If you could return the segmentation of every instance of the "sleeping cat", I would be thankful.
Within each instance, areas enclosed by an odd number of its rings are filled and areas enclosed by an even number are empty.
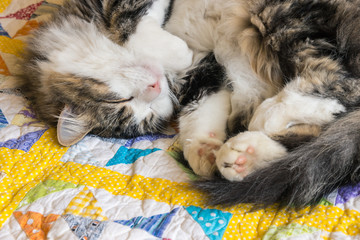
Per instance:
[[[131,137],[161,131],[171,117],[178,102],[173,92],[176,87],[175,76],[192,64],[192,52],[187,46],[185,42],[162,29],[162,25],[166,23],[172,6],[172,0],[127,0],[123,1],[111,0],[68,0],[51,19],[45,23],[29,38],[22,66],[23,91],[33,104],[39,118],[51,125],[57,125],[58,139],[61,144],[68,146],[77,142],[90,132],[105,137]]]
[[[217,61],[225,67],[226,75],[232,88],[230,95],[231,109],[219,111],[217,103],[226,102],[227,96],[222,93],[214,94],[199,102],[195,112],[193,105],[188,111],[186,106],[180,119],[180,132],[185,154],[195,172],[207,177],[212,175],[216,165],[220,173],[228,180],[220,179],[196,182],[195,185],[209,194],[208,203],[230,205],[238,203],[254,203],[266,205],[278,202],[283,205],[293,205],[298,207],[318,201],[323,195],[331,192],[341,185],[359,182],[360,111],[357,109],[360,105],[360,28],[360,1],[332,0],[293,0],[253,0],[249,1],[233,0],[222,1],[210,0],[184,0],[175,2],[173,14],[167,26],[168,30],[186,40],[190,47],[202,51],[213,51]],[[224,143],[226,121],[232,134],[242,127],[249,130],[233,136]],[[249,71],[250,66],[262,81],[257,80]]]

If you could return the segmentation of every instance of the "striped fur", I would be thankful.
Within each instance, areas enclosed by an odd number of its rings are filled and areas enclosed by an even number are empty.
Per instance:
[[[40,119],[51,125],[58,125],[59,141],[64,145],[74,144],[89,132],[105,137],[130,137],[162,131],[166,126],[166,122],[172,117],[177,101],[173,92],[176,88],[174,79],[178,73],[191,64],[192,54],[185,43],[178,38],[166,32],[162,28],[168,18],[172,0],[126,0],[122,1],[112,0],[68,0],[59,9],[50,20],[41,25],[28,40],[22,63],[22,71],[21,79],[25,96],[31,101]],[[165,44],[169,49],[163,49]]]
[[[275,140],[282,142],[290,151],[281,157],[275,157],[258,169],[254,169],[238,181],[229,182],[223,179],[196,181],[195,186],[209,194],[208,202],[212,205],[220,204],[229,205],[240,203],[255,203],[262,207],[278,202],[282,206],[293,206],[300,207],[317,202],[326,194],[345,184],[353,184],[358,182],[360,137],[358,133],[359,124],[360,88],[359,62],[360,50],[360,1],[322,0],[317,1],[307,0],[294,1],[290,0],[254,0],[248,2],[247,9],[247,26],[239,37],[239,47],[249,58],[253,68],[265,81],[270,76],[281,76],[283,86],[277,95],[265,101],[257,108],[249,125],[250,131],[263,131]],[[224,145],[239,141],[243,137],[239,135],[227,141]],[[254,149],[259,158],[262,146]],[[233,164],[225,163],[225,167],[233,167]],[[245,19],[243,14],[238,20]],[[252,149],[246,154],[251,155]],[[217,158],[217,163],[223,161]]]

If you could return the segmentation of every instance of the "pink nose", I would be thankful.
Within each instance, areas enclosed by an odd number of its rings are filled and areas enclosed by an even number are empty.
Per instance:
[[[148,89],[151,91],[158,93],[160,93],[161,89],[159,81],[155,81],[157,82],[153,84],[148,86]]]
[[[146,91],[144,91],[140,98],[148,102],[150,102],[152,101],[160,95],[161,91],[160,82],[158,81],[157,80],[154,84],[148,85]]]

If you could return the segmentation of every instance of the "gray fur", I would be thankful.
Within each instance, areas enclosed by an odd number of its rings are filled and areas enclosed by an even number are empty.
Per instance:
[[[77,141],[83,136],[90,131],[95,134],[105,137],[132,137],[144,134],[162,131],[171,117],[171,113],[159,114],[153,111],[140,119],[135,119],[133,108],[128,104],[135,97],[114,91],[104,79],[94,77],[79,73],[82,69],[65,72],[57,69],[61,64],[55,63],[60,56],[63,48],[72,44],[78,48],[90,48],[69,60],[86,64],[88,56],[88,52],[100,50],[90,44],[86,46],[76,46],[76,42],[82,40],[86,42],[97,41],[96,38],[106,39],[110,49],[112,44],[122,46],[127,43],[131,35],[135,33],[139,22],[155,1],[151,0],[134,1],[130,0],[121,1],[113,0],[67,0],[58,10],[49,21],[44,23],[29,37],[22,62],[22,73],[20,77],[22,84],[22,91],[34,106],[37,116],[51,126],[58,124],[58,117],[71,116],[71,120],[66,117],[59,123],[64,123],[64,129],[69,129],[65,133],[78,132],[79,136],[71,137]],[[104,52],[104,63],[98,61],[97,72],[106,71],[109,57],[115,52]],[[175,74],[165,73],[170,89],[173,85]],[[168,96],[176,105],[176,100],[170,91]],[[88,30],[95,29],[96,34],[91,35]],[[62,39],[64,36],[70,39],[67,44]],[[69,106],[66,113],[61,114],[65,106]],[[118,78],[122,75],[118,73],[111,78]],[[126,62],[120,62],[119,65],[126,66]],[[72,141],[64,145],[76,143]],[[135,65],[130,62],[130,66]]]

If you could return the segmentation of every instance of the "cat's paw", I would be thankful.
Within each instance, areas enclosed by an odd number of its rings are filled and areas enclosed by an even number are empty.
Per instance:
[[[194,139],[188,140],[188,142],[183,146],[184,156],[187,161],[188,161],[190,166],[197,175],[204,177],[211,177],[216,169],[216,165],[215,163],[216,159],[215,154],[218,149],[222,146],[223,142],[215,137],[208,137],[210,138]]]
[[[270,138],[262,132],[244,132],[230,139],[224,144],[222,146],[216,154],[216,165],[223,176],[230,181],[240,181],[249,174],[256,170],[267,166],[274,160],[285,155],[286,151],[285,147]]]

